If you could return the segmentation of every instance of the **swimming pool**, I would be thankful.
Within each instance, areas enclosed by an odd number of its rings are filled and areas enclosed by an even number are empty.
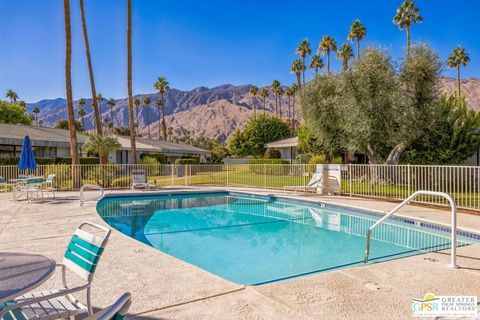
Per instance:
[[[238,284],[259,285],[320,272],[355,266],[363,264],[366,230],[382,216],[377,213],[321,203],[232,192],[221,192],[191,193],[187,192],[136,196],[107,196],[98,202],[97,211],[106,222],[124,234],[164,252]],[[396,217],[391,218],[373,231],[371,244],[370,263],[388,260],[426,252],[450,248],[450,238],[448,228]],[[480,242],[478,235],[463,233],[458,234],[457,246]]]

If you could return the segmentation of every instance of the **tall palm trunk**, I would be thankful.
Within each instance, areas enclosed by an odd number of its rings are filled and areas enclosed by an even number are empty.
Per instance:
[[[139,137],[139,107],[136,107],[136,133]]]
[[[282,118],[282,109],[281,100],[281,96],[279,96],[279,103],[278,116],[281,120]]]
[[[163,93],[161,97],[162,101],[162,128],[163,132],[164,140],[167,141],[167,131],[165,117],[165,106],[164,95]]]
[[[407,24],[406,28],[407,44],[407,58],[409,57],[410,51],[410,28]]]
[[[76,132],[74,114],[73,100],[71,76],[71,65],[72,45],[71,41],[72,37],[71,33],[70,4],[69,0],[64,0],[64,9],[65,31],[66,48],[65,65],[65,81],[66,87],[67,109],[67,114],[69,131],[70,147],[72,170],[72,180],[74,189],[79,187],[78,165],[79,161],[78,146]]]
[[[150,124],[149,119],[149,108],[147,108],[146,113],[146,119],[148,131],[148,136],[150,140],[151,138]]]
[[[461,95],[461,91],[460,76],[460,63],[457,67],[457,81],[458,93],[458,97],[462,96]]]
[[[137,164],[136,146],[135,137],[134,114],[133,110],[134,106],[133,104],[132,75],[132,11],[132,0],[127,0],[127,80],[128,92],[129,114],[129,121],[130,133],[132,160],[132,164]]]
[[[342,61],[343,72],[346,72],[348,69],[348,59],[344,58]]]
[[[278,96],[275,92],[275,114],[278,118]]]
[[[297,71],[296,75],[297,77],[297,84],[299,89],[301,89],[302,85],[301,84],[300,75]]]
[[[97,100],[97,96],[96,91],[93,70],[89,45],[89,41],[86,23],[84,5],[84,0],[80,0],[80,5],[82,25],[84,39],[87,62],[89,73],[90,82],[92,97],[92,106],[94,113],[94,120],[97,134],[102,135],[103,133],[102,124],[100,116],[100,112]],[[106,164],[106,158],[104,155],[100,155],[100,160],[102,164]]]
[[[292,126],[291,119],[291,97],[289,94],[288,99],[288,121],[290,124],[290,126]]]
[[[295,135],[295,95],[293,96],[292,113],[292,130]]]
[[[162,119],[161,114],[161,106],[157,106],[158,112],[158,140],[161,140],[162,138],[162,130],[161,117]]]
[[[265,115],[266,113],[266,97],[263,97],[263,109]]]
[[[84,116],[81,116],[82,126],[84,131],[86,131],[85,126],[85,120]]]
[[[304,86],[305,84],[305,70],[302,70],[302,80]],[[305,65],[305,57],[306,56],[302,57],[303,61],[303,65]]]
[[[330,50],[328,50],[327,53],[327,73],[330,74]]]

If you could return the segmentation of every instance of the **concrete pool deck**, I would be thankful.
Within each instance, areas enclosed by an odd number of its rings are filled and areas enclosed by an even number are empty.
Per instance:
[[[450,257],[448,252],[429,253],[365,266],[328,272],[257,287],[237,285],[159,251],[113,230],[111,238],[98,267],[93,284],[92,296],[95,307],[100,308],[112,303],[124,291],[132,292],[133,300],[129,318],[137,319],[412,319],[411,298],[422,298],[428,291],[440,295],[480,295],[480,244],[458,248],[458,262],[460,269],[451,269],[447,267]],[[18,251],[45,254],[61,262],[65,247],[76,227],[84,220],[104,224],[95,209],[95,202],[89,202],[83,207],[79,207],[78,192],[57,192],[57,199],[39,203],[13,202],[10,194],[0,194],[0,251]],[[321,201],[380,211],[386,211],[394,207],[394,203],[345,197],[321,197],[303,196],[299,194],[294,197]],[[451,212],[423,207],[407,206],[398,214],[449,225]],[[458,227],[480,233],[480,216],[458,213]],[[47,288],[60,287],[61,280],[59,274],[54,276],[42,287]],[[256,193],[282,194],[282,192],[248,189]],[[73,275],[69,280],[77,280]],[[85,297],[78,295],[81,301]]]

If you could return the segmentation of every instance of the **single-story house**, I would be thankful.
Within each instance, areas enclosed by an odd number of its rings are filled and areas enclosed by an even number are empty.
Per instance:
[[[206,162],[206,157],[210,155],[211,151],[185,144],[169,142],[168,141],[151,139],[136,137],[137,158],[142,154],[149,153],[159,153],[164,154],[167,158],[167,163],[174,163],[176,159],[186,156],[198,156],[201,163]],[[121,146],[117,151],[110,153],[109,157],[109,161],[113,163],[131,163],[131,147],[130,138],[126,136],[116,136]]]
[[[268,149],[278,150],[281,155],[281,159],[288,160],[291,164],[301,152],[298,148],[298,136],[288,138],[279,140],[278,140],[265,144],[265,148]]]
[[[295,159],[301,152],[298,148],[298,136],[294,137],[283,139],[275,141],[265,144],[265,148],[272,149],[280,151],[281,159],[287,160],[292,163]],[[368,163],[368,158],[365,154],[359,153],[351,154],[345,152],[342,156],[342,162],[345,163],[360,163],[358,164]],[[463,162],[462,165],[469,166],[480,166],[480,149],[475,154],[468,159]]]
[[[25,134],[30,137],[32,148],[36,157],[51,158],[66,158],[70,157],[70,146],[69,131],[64,129],[48,128],[28,125],[14,124],[0,124],[0,157],[4,158],[13,157],[19,157],[21,152]],[[77,132],[78,147],[79,151],[88,138],[86,135]]]

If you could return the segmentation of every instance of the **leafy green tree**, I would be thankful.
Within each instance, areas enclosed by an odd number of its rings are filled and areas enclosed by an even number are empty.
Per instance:
[[[161,112],[162,122],[162,126],[163,136],[164,140],[167,140],[167,129],[165,119],[165,99],[164,99],[166,91],[170,90],[169,84],[166,78],[164,77],[158,77],[153,86],[159,93],[161,98],[161,105],[160,105],[162,113]],[[159,135],[159,140],[160,138],[160,133]]]
[[[16,92],[15,92],[11,89],[9,89],[6,94],[6,97],[9,98],[11,103],[16,103],[19,97],[18,96]]]
[[[146,114],[146,120],[148,131],[148,138],[151,139],[150,123],[149,118],[149,107],[151,102],[150,98],[146,97],[143,100],[143,105],[147,107]]]
[[[54,127],[58,129],[63,129],[68,130],[69,128],[69,123],[67,119],[61,119],[56,122]],[[75,130],[78,131],[84,131],[82,125],[80,121],[76,120],[74,121],[75,125]]]
[[[315,76],[318,76],[318,71],[324,67],[323,61],[321,57],[317,54],[315,54],[312,58],[312,59],[309,66],[310,69],[314,69],[315,71]]]
[[[366,27],[359,21],[361,20],[356,19],[351,26],[350,29],[347,39],[353,42],[355,39],[357,42],[357,61],[359,60],[360,56],[360,44],[363,39],[366,35],[367,31]]]
[[[399,29],[401,30],[405,29],[407,38],[407,58],[409,57],[410,51],[410,30],[413,24],[419,23],[423,22],[423,18],[420,14],[419,8],[415,6],[415,1],[405,0],[400,7],[398,7],[395,15],[393,19],[394,24],[398,25]]]
[[[328,35],[325,35],[322,39],[319,46],[319,50],[322,54],[323,55],[327,55],[327,73],[330,73],[330,53],[332,52],[336,52],[337,50],[337,44],[336,40],[332,37]]]
[[[305,40],[302,40],[296,49],[296,53],[298,53],[302,60],[302,62],[304,66],[306,65],[305,60],[307,55],[311,55],[312,53],[310,46],[310,41],[309,43],[308,39],[303,39]],[[304,86],[305,84],[305,68],[303,68],[302,73],[302,82]]]
[[[345,43],[338,49],[337,54],[337,58],[342,60],[343,73],[344,72],[348,70],[349,59],[350,60],[353,56],[353,51],[351,45],[347,43]]]
[[[263,101],[263,110],[265,115],[266,109],[266,98],[270,97],[269,96],[269,93],[267,89],[267,88],[264,87],[260,90],[259,95]]]
[[[459,46],[455,48],[447,60],[447,65],[451,68],[455,68],[457,72],[457,79],[458,95],[460,98],[461,94],[460,73],[460,67],[461,65],[465,66],[470,62],[470,58],[468,54],[465,49]]]
[[[226,145],[231,154],[241,156],[251,156],[258,157],[262,156],[266,143],[285,138],[291,135],[291,131],[288,124],[277,117],[263,114],[254,118],[254,116],[248,120],[243,130],[234,132]]]
[[[249,93],[254,99],[253,104],[254,116],[256,116],[256,99],[255,99],[259,92],[259,88],[256,86],[252,86],[249,91]]]
[[[447,164],[451,165],[460,164],[474,154],[480,147],[480,113],[468,109],[465,98],[451,95],[450,97],[442,96],[438,105],[434,119],[434,123],[425,129],[426,131],[425,135],[410,146],[401,157],[401,162],[413,164]]]
[[[35,118],[35,125],[39,126],[38,125],[38,115],[40,112],[40,110],[37,106],[32,109],[32,113],[34,114]]]
[[[28,115],[25,108],[18,104],[10,103],[9,102],[0,100],[0,123],[7,124],[31,124],[32,120]]]
[[[299,141],[308,141],[306,135],[315,137],[316,141],[316,149],[314,153],[323,154],[329,160],[333,158],[342,151],[346,139],[344,133],[343,124],[342,101],[338,94],[341,84],[339,76],[329,74],[322,75],[311,81],[307,85],[301,92],[300,104],[305,123],[301,132],[299,130]],[[301,149],[305,148],[307,152],[312,152],[312,149],[301,143]]]
[[[322,147],[314,133],[307,125],[303,124],[298,129],[297,135],[298,137],[298,149],[303,153],[307,153],[315,155],[318,155],[323,153]]]

